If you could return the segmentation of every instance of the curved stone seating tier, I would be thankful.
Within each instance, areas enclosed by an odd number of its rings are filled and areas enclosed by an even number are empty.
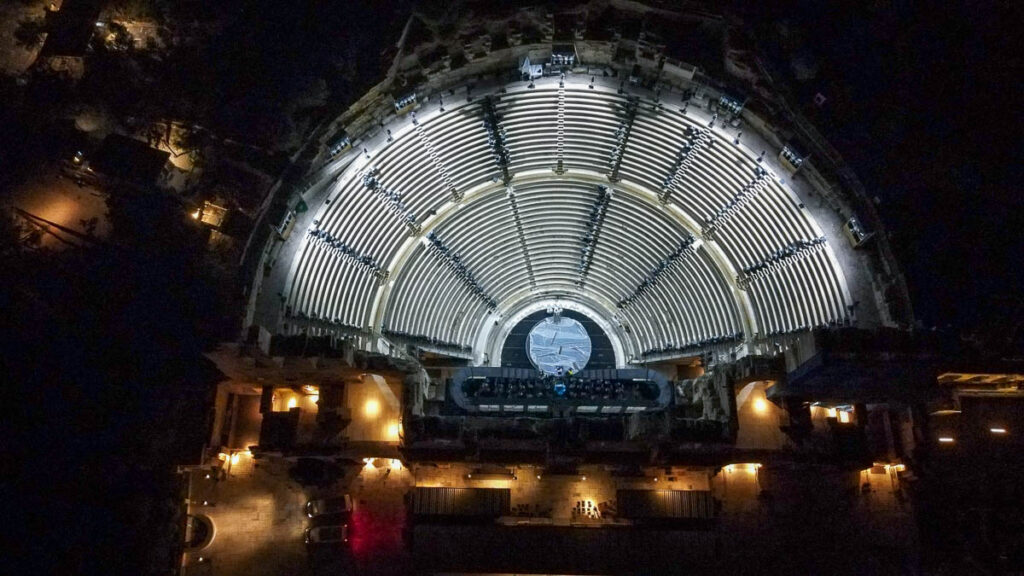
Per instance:
[[[750,151],[711,131],[712,144],[691,155],[689,168],[676,181],[667,207],[660,206],[656,197],[672,174],[687,130],[704,130],[708,120],[641,98],[623,151],[618,182],[608,182],[617,131],[626,119],[627,97],[605,87],[566,86],[560,107],[557,81],[528,89],[525,84],[508,84],[506,94],[491,94],[499,122],[504,131],[525,252],[484,124],[481,94],[468,102],[446,102],[446,112],[426,108],[414,122],[408,117],[390,122],[393,140],[368,149],[369,160],[353,162],[332,186],[328,201],[317,212],[318,227],[391,271],[383,284],[369,271],[334,255],[329,248],[307,241],[298,251],[286,295],[292,313],[374,330],[385,329],[472,346],[488,313],[488,303],[431,251],[423,236],[432,231],[460,258],[484,292],[499,308],[541,297],[584,295],[624,327],[624,343],[631,355],[745,333],[747,337],[793,331],[843,319],[847,307],[843,275],[829,247],[775,269],[745,288],[749,306],[742,304],[734,275],[795,242],[821,237],[820,229],[792,192],[771,175],[762,180],[762,188],[719,225],[713,238],[658,276],[657,283],[622,311],[615,308],[688,236],[701,237],[701,228],[753,181],[758,164]],[[581,293],[578,287],[581,251],[600,183],[614,191],[599,231]],[[364,186],[363,175],[370,165],[381,188],[399,196],[400,204],[389,207],[381,194]],[[556,138],[561,110],[564,136],[560,147]],[[451,185],[463,199],[456,209]],[[405,222],[413,214],[418,231]],[[560,158],[565,174],[554,173]]]
[[[640,339],[638,345],[647,348],[663,342],[690,342],[742,331],[739,314],[727,285],[707,255],[699,250],[662,275],[656,287],[629,309],[628,318],[645,329],[635,331]],[[650,271],[684,239],[683,231],[666,216],[627,194],[615,194],[595,245],[593,263],[584,286],[592,295],[613,309],[622,296],[633,291]],[[599,193],[594,185],[560,181],[536,183],[516,188],[516,196],[536,286],[574,292],[582,238],[586,233],[591,208]],[[496,300],[505,301],[530,293],[530,277],[512,219],[510,203],[502,190],[466,207],[436,230],[440,238],[458,239],[459,245],[451,243],[468,267],[480,278],[487,278],[486,289]],[[385,326],[410,333],[435,334],[434,330],[451,330],[452,339],[471,338],[478,328],[472,313],[483,313],[482,303],[472,310],[459,309],[456,320],[444,310],[455,303],[449,298],[466,290],[453,274],[431,274],[434,258],[421,245],[395,282]],[[419,291],[435,295],[432,301],[423,301]],[[457,322],[457,327],[442,323]]]

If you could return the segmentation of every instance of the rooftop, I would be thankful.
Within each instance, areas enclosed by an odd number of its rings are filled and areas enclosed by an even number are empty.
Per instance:
[[[171,153],[153,148],[140,141],[118,134],[110,134],[103,141],[100,147],[90,161],[90,167],[95,171],[107,176],[139,184],[152,184],[156,182],[169,158]]]
[[[47,18],[48,34],[39,56],[73,56],[78,57],[84,55],[88,47],[90,39],[97,28],[97,23],[103,4],[103,0],[64,0],[59,11],[49,12]]]

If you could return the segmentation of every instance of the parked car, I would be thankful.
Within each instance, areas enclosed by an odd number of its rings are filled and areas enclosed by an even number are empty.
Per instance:
[[[311,544],[343,543],[348,541],[348,524],[343,525],[323,526],[308,528],[305,532],[305,544]]]
[[[306,514],[311,518],[318,515],[344,513],[351,512],[353,508],[351,497],[346,493],[345,495],[331,498],[311,500],[306,504]]]
[[[340,513],[333,513],[317,515],[310,519],[308,526],[312,528],[317,527],[342,525],[349,524],[351,517],[351,513],[347,512]]]
[[[870,239],[875,234],[864,231],[860,223],[857,218],[853,217],[848,220],[844,225],[843,229],[848,239],[853,247],[856,248],[862,245]]]

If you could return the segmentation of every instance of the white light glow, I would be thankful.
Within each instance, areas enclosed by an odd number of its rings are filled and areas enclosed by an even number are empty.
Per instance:
[[[762,398],[759,398],[754,401],[754,405],[753,405],[755,412],[761,414],[765,413],[768,409],[768,405],[766,400]]]

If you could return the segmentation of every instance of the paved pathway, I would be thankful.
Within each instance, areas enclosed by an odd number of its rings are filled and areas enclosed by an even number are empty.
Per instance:
[[[4,204],[18,208],[37,217],[84,234],[89,230],[81,221],[96,218],[94,233],[100,238],[108,234],[110,227],[106,217],[107,209],[104,195],[97,190],[87,185],[80,186],[68,178],[59,175],[54,171],[34,177],[13,191],[11,195],[3,200]],[[53,233],[43,233],[42,245],[49,248],[59,249],[67,246],[67,242],[62,242],[58,237],[74,244],[82,244],[81,240],[52,226],[45,226],[40,220],[33,220]]]
[[[288,477],[284,467],[260,464],[257,468],[251,458],[243,455],[223,479],[198,471],[192,472],[192,492],[190,514],[207,514],[213,522],[216,531],[213,541],[203,550],[186,554],[186,574],[216,574],[222,576],[267,576],[283,574],[309,574],[303,537],[307,522],[303,508],[310,495]]]

